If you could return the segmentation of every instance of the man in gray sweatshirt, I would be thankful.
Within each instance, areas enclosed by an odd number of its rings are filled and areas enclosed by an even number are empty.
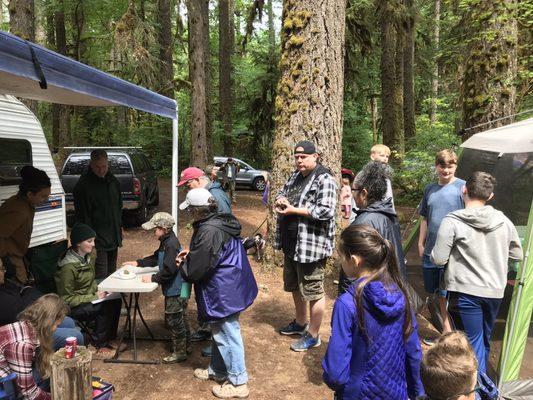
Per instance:
[[[512,222],[501,212],[486,204],[493,196],[495,180],[489,173],[475,171],[467,181],[463,192],[465,209],[451,212],[444,218],[438,231],[436,242],[431,254],[431,261],[437,265],[446,265],[444,276],[445,287],[449,294],[450,303],[456,307],[458,315],[454,319],[459,328],[464,330],[478,358],[479,371],[486,372],[490,345],[490,337],[503,296],[507,280],[508,264],[509,260],[520,261],[523,256],[519,236]]]

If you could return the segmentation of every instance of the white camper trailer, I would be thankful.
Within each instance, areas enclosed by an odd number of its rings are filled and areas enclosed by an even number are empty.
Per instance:
[[[13,96],[0,94],[0,204],[13,195],[17,193],[20,180],[20,169],[27,164],[46,171],[51,180],[51,194],[49,200],[44,204],[36,209],[32,236],[30,244],[30,248],[60,241],[65,240],[67,236],[65,209],[65,195],[46,140],[41,124],[32,112],[21,102]]]

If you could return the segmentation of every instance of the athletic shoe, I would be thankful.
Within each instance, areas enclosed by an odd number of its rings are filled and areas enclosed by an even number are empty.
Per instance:
[[[212,390],[213,395],[219,398],[224,399],[230,399],[237,398],[241,399],[249,397],[249,390],[247,384],[240,385],[236,386],[229,382],[226,382],[219,386],[214,386]]]
[[[194,377],[200,380],[206,381],[211,380],[213,380],[218,383],[222,383],[226,381],[226,377],[221,377],[214,375],[210,375],[207,369],[198,368],[194,370]]]
[[[290,347],[293,351],[300,352],[306,351],[310,349],[311,348],[320,346],[321,342],[320,337],[318,334],[317,338],[313,338],[309,332],[305,332],[305,334],[299,339],[293,342]]]
[[[303,325],[299,325],[296,321],[297,320],[294,320],[286,326],[280,329],[279,333],[283,335],[302,335],[306,332],[308,325],[307,323]]]

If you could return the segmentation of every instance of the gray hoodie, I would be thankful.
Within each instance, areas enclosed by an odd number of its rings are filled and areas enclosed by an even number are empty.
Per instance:
[[[447,265],[444,276],[446,290],[488,298],[502,298],[506,284],[509,259],[517,261],[521,260],[523,255],[519,237],[515,227],[509,219],[500,211],[496,210],[490,205],[477,208],[468,208],[449,213],[443,220],[439,229],[435,245],[431,254],[431,260],[437,265]]]

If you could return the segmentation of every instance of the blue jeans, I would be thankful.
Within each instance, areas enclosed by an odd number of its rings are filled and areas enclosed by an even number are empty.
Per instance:
[[[431,262],[429,255],[424,254],[422,259],[423,273],[424,286],[425,290],[428,294],[434,294],[436,291],[440,297],[446,297],[447,293],[442,284],[440,283],[443,281],[444,269],[442,266],[437,266]]]
[[[239,319],[239,313],[230,316],[218,321],[210,323],[212,334],[212,355],[210,364],[208,369],[210,374],[219,377],[227,377],[230,382],[234,385],[241,385],[247,383],[248,377],[245,364],[244,349],[240,328]]]
[[[495,322],[502,299],[485,298],[456,292],[450,292],[450,312],[456,323],[457,328],[464,331],[470,342],[478,360],[478,371],[486,373],[490,349],[490,339]]]
[[[77,328],[73,319],[67,316],[64,319],[53,334],[53,343],[55,351],[65,346],[65,342],[66,338],[71,337],[76,337],[78,345],[84,345],[84,340],[83,335],[79,329]]]

